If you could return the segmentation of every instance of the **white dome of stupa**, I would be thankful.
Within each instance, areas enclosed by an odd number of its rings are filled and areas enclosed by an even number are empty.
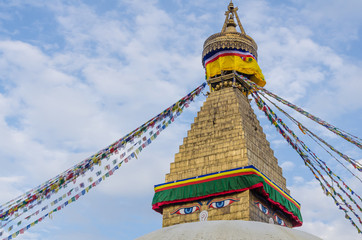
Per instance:
[[[302,231],[273,224],[269,224],[260,222],[237,220],[227,220],[223,221],[208,221],[179,224],[163,228],[150,233],[139,238],[137,240],[197,240],[228,240],[232,239],[239,240],[321,240],[320,238]]]

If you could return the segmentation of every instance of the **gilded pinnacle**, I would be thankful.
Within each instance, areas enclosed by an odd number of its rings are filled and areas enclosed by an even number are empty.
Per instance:
[[[257,45],[253,39],[245,33],[244,29],[240,21],[239,17],[237,13],[239,7],[235,7],[231,0],[229,4],[225,13],[226,17],[225,18],[224,24],[220,33],[212,34],[205,42],[203,51],[202,58],[204,58],[206,54],[218,49],[240,49],[249,52],[254,55],[257,60]],[[240,31],[239,33],[236,28],[238,24]],[[235,23],[234,17],[237,19]]]
[[[228,6],[228,10],[231,11],[234,9],[234,5],[233,4],[231,0]]]

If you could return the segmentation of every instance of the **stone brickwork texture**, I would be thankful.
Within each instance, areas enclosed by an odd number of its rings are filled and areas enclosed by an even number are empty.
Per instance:
[[[197,115],[187,135],[175,156],[175,160],[170,167],[170,173],[166,175],[166,182],[178,180],[210,173],[251,165],[253,165],[288,193],[290,192],[286,187],[286,181],[282,174],[282,169],[278,166],[278,162],[255,115],[250,105],[248,98],[241,93],[237,88],[229,87],[210,93]],[[265,222],[269,222],[269,218],[261,215],[254,203],[255,198],[249,190],[243,193],[239,193],[241,200],[230,205],[230,208],[220,209],[211,209],[222,212],[222,214],[210,214],[209,220],[253,220]],[[163,219],[163,226],[168,226],[180,223],[198,221],[198,214],[179,215],[170,213],[180,205],[173,205],[168,207],[164,208]]]

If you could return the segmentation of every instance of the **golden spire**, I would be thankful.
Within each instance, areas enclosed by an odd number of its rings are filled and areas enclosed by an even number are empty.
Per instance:
[[[243,35],[246,35],[243,27],[240,21],[239,17],[237,13],[238,9],[238,7],[234,7],[234,5],[231,0],[228,6],[228,9],[225,13],[226,16],[224,24],[221,32],[225,32],[229,24],[232,22],[235,26],[236,28],[236,25],[234,21],[234,16],[236,17],[240,30]]]
[[[205,41],[204,46],[202,57],[204,58],[206,54],[218,49],[225,49],[229,48],[240,49],[247,51],[254,55],[257,60],[257,45],[253,39],[250,36],[246,35],[245,31],[240,21],[239,17],[237,13],[239,7],[235,7],[231,0],[228,6],[227,10],[225,13],[225,19],[224,24],[220,33],[213,34]],[[239,33],[236,28],[238,24],[240,31]],[[234,18],[236,18],[237,24],[235,22]]]
[[[225,20],[221,32],[214,34],[207,38],[204,44],[202,56],[202,63],[206,71],[206,78],[212,90],[217,90],[218,82],[221,79],[215,79],[222,75],[228,74],[232,71],[248,75],[250,80],[261,86],[265,86],[265,81],[257,62],[257,45],[253,39],[245,33],[244,29],[237,14],[238,8],[234,6],[232,0],[229,4],[225,13]],[[240,31],[237,30],[237,26],[239,26]],[[234,78],[230,74],[229,78]]]

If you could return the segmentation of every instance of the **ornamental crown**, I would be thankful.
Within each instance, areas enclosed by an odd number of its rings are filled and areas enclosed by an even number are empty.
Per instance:
[[[206,40],[203,47],[202,59],[209,53],[216,50],[223,49],[238,49],[250,52],[257,60],[257,45],[253,39],[250,36],[246,35],[237,13],[238,8],[234,6],[232,2],[229,3],[228,9],[225,13],[226,17],[223,27],[220,33],[213,34],[208,38]],[[238,24],[240,31],[239,33],[236,28]],[[234,20],[234,17],[236,17],[237,25]]]

